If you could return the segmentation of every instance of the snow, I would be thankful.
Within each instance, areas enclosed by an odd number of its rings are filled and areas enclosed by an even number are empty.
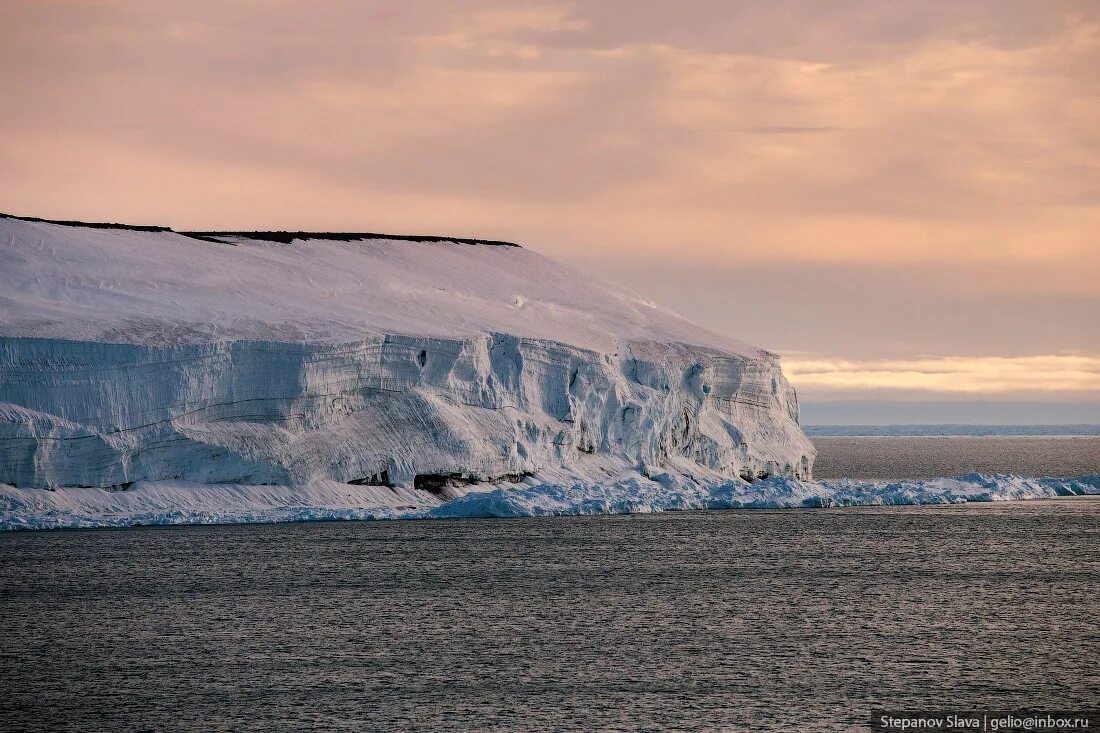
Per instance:
[[[1031,478],[973,473],[959,478],[884,482],[837,480],[803,482],[788,478],[775,478],[752,483],[737,480],[718,484],[701,484],[631,478],[613,483],[593,486],[578,484],[568,487],[553,485],[470,494],[417,515],[427,517],[515,517],[642,513],[710,509],[766,509],[891,505],[948,504],[1031,499],[1100,494],[1100,475],[1072,478]]]
[[[173,232],[68,226],[0,216],[0,482],[26,489],[121,488],[140,482],[234,485],[316,486],[331,482],[383,483],[408,492],[421,477],[451,476],[450,497],[466,483],[505,485],[516,475],[555,485],[596,484],[646,465],[674,477],[719,482],[742,476],[811,476],[814,448],[798,426],[798,401],[773,354],[708,331],[621,289],[592,280],[524,248],[435,241],[313,239],[282,242],[226,236],[200,239]],[[202,511],[184,502],[182,512]]]
[[[738,480],[710,484],[685,481],[664,472],[647,478],[639,473],[600,483],[568,485],[532,482],[506,485],[473,492],[447,502],[427,492],[324,482],[306,486],[199,485],[182,482],[140,482],[124,492],[98,489],[22,489],[0,485],[0,530],[111,527],[142,525],[262,523],[317,520],[410,519],[553,516],[640,513],[708,509],[759,509],[965,503],[1100,495],[1100,474],[1068,479],[972,474],[956,478],[886,482],[852,481],[799,481],[788,478],[774,478],[750,483]]]
[[[147,345],[205,344],[235,340],[336,344],[398,333],[455,339],[498,333],[559,342],[587,350],[614,353],[625,340],[690,343],[754,360],[765,353],[745,343],[710,332],[625,290],[587,277],[522,247],[388,240],[299,240],[289,244],[227,236],[237,247],[173,233],[65,226],[0,217],[0,335]]]
[[[53,491],[17,488],[0,484],[0,529],[35,529],[176,524],[224,524],[302,521],[314,519],[354,519],[395,518],[403,512],[424,510],[439,505],[439,498],[422,491],[321,482],[307,486],[207,485],[177,481],[136,483],[126,491],[108,491],[97,488],[70,488]]]

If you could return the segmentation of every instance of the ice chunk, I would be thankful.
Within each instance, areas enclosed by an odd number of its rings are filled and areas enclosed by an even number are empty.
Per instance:
[[[640,513],[702,509],[758,509],[986,502],[1100,494],[1100,474],[1073,478],[1044,478],[975,474],[954,478],[887,482],[823,481],[802,482],[788,478],[776,478],[750,483],[738,480],[717,483],[681,482],[667,485],[640,473],[597,484],[524,483],[471,492],[447,502],[428,492],[323,482],[308,486],[207,486],[180,482],[140,483],[125,491],[111,492],[100,489],[61,489],[54,491],[0,486],[0,529],[125,526],[147,524],[244,523],[347,519],[408,519],[553,516]]]

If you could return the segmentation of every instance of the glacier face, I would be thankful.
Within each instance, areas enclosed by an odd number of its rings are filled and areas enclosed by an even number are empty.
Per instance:
[[[238,236],[191,237],[173,232],[67,226],[7,217],[0,222],[0,483],[22,488],[90,487],[123,489],[137,482],[291,486],[365,484],[444,499],[463,495],[474,484],[509,485],[522,480],[594,484],[624,473],[711,484],[770,476],[810,477],[814,450],[797,425],[797,400],[773,354],[712,333],[618,288],[597,282],[519,247],[431,241],[319,239],[276,241]]]

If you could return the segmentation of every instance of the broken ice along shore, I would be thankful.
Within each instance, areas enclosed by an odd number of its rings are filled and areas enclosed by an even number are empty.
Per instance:
[[[711,332],[620,288],[600,283],[514,244],[488,240],[362,233],[254,232],[177,232],[164,228],[0,217],[0,526],[82,526],[169,521],[237,521],[490,512],[473,506],[529,507],[529,513],[584,513],[587,507],[657,509],[763,505],[846,495],[811,479],[815,450],[798,425],[798,402],[773,353]]]
[[[642,513],[707,509],[761,509],[965,503],[1100,495],[1100,474],[1074,478],[1043,478],[974,474],[953,478],[883,482],[838,480],[804,481],[788,478],[772,478],[752,483],[737,479],[713,485],[679,481],[668,473],[649,477],[635,476],[594,484],[561,485],[527,480],[523,483],[479,488],[449,500],[427,491],[382,488],[326,481],[306,486],[205,485],[175,481],[137,483],[124,492],[80,487],[50,491],[0,486],[0,530],[119,527],[153,525],[263,523],[336,520],[472,518],[504,518]]]

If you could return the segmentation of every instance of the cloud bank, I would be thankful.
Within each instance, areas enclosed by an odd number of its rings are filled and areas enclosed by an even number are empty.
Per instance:
[[[880,3],[874,0],[747,2],[403,2],[199,0],[185,4],[143,0],[0,0],[0,75],[5,101],[0,123],[0,210],[50,217],[159,223],[182,228],[356,229],[445,233],[513,240],[644,292],[713,328],[779,349],[809,351],[836,360],[906,360],[919,353],[954,353],[1015,379],[1012,365],[1071,351],[1100,354],[1100,37],[1100,5],[1086,0]],[[904,387],[900,370],[863,367],[804,374],[804,388],[837,394],[865,388],[936,390],[957,376],[959,389],[1001,390],[973,369],[942,378],[917,369]],[[1100,401],[1094,381],[1079,392]]]
[[[1017,357],[928,357],[904,360],[865,360],[857,361],[822,358],[801,358],[796,355],[784,360],[785,372],[800,388],[802,395],[817,399],[834,395],[841,398],[871,391],[882,393],[924,393],[931,397],[993,395],[1016,398],[1022,395],[1038,393],[1052,399],[1075,400],[1081,395],[1100,391],[1100,357],[1081,355],[1056,355]]]

